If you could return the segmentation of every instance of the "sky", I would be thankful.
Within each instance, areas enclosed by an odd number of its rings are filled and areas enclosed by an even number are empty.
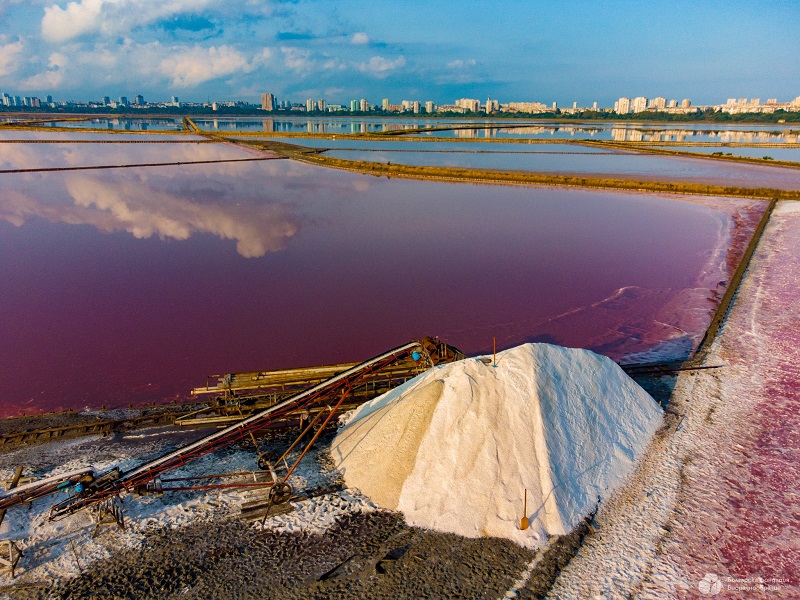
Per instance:
[[[549,103],[610,106],[621,96],[690,98],[694,104],[717,104],[733,97],[792,99],[800,95],[800,0],[663,0],[657,3],[640,0],[404,0],[41,0],[0,0],[0,92],[23,96],[52,96],[57,100],[86,100],[142,94],[146,101],[168,100],[177,95],[181,101],[238,100],[257,102],[264,91],[294,102],[323,98],[336,104],[363,97],[378,105],[382,98],[449,103],[461,97]]]

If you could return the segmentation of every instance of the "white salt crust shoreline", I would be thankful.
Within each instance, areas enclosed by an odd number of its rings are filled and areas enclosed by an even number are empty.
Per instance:
[[[758,462],[757,447],[753,442],[754,411],[770,378],[770,365],[776,361],[796,364],[800,350],[788,348],[763,333],[766,324],[776,319],[770,295],[793,288],[800,299],[800,274],[789,264],[782,271],[784,290],[770,289],[764,282],[775,267],[774,258],[800,234],[800,202],[783,202],[778,205],[764,233],[725,324],[711,350],[706,364],[726,364],[723,369],[679,374],[663,429],[655,437],[629,482],[602,506],[595,519],[600,531],[586,539],[579,552],[559,576],[548,597],[559,600],[596,598],[631,599],[694,598],[705,597],[700,583],[718,578],[722,585],[719,597],[800,598],[800,580],[782,582],[770,590],[735,590],[726,578],[736,579],[741,572],[750,573],[750,578],[759,578],[758,565],[750,565],[740,557],[737,565],[720,555],[717,543],[730,518],[739,519],[743,514],[729,514],[730,502],[741,502],[742,486],[760,486],[752,477],[747,464]],[[789,558],[800,554],[797,538],[792,529],[792,506],[783,506],[783,511],[771,514],[776,533],[768,542],[770,547]],[[685,547],[687,542],[705,549],[704,556],[689,560],[692,550]],[[756,543],[746,538],[739,543]]]

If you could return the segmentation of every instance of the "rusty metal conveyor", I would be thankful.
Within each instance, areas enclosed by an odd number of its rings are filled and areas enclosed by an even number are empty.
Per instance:
[[[147,489],[147,484],[167,472],[175,469],[216,450],[230,445],[268,427],[277,420],[282,419],[293,413],[299,413],[319,403],[328,402],[339,395],[337,407],[353,387],[359,385],[373,374],[392,365],[397,361],[410,357],[424,369],[436,365],[435,357],[442,343],[429,337],[418,341],[412,341],[339,373],[235,424],[220,430],[184,447],[148,462],[126,473],[112,471],[99,476],[95,482],[87,484],[83,490],[51,508],[50,520],[55,520],[68,516],[113,495]]]

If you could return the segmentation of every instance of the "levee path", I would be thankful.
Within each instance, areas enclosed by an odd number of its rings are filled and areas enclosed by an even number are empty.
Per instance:
[[[551,590],[551,598],[737,598],[800,598],[800,354],[800,205],[791,201],[777,204],[719,336],[709,350],[708,360],[727,364],[725,368],[680,374],[664,424],[632,482],[605,507],[597,517],[599,531],[589,538]]]

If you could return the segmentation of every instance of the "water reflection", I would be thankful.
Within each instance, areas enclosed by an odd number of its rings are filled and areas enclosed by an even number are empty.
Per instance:
[[[491,138],[576,139],[610,140],[624,142],[696,142],[743,143],[756,144],[767,143],[796,144],[800,139],[797,130],[774,126],[770,129],[741,130],[741,126],[724,127],[694,126],[675,126],[636,124],[620,124],[560,125],[547,125],[473,128],[466,128],[443,131],[424,132],[418,135],[434,137],[452,137],[464,139]]]
[[[367,358],[407,340],[429,334],[439,335],[470,354],[489,349],[494,335],[502,348],[536,338],[593,348],[616,358],[647,352],[659,357],[681,355],[701,336],[729,267],[727,249],[740,214],[757,216],[761,202],[731,199],[705,205],[662,196],[560,189],[465,185],[380,178],[282,161],[3,175],[0,202],[0,296],[0,385],[4,391],[0,413],[157,401],[181,396],[211,373],[334,363]]]
[[[579,152],[549,153],[545,152],[495,153],[429,152],[381,150],[377,151],[336,149],[326,152],[327,156],[349,160],[410,165],[492,169],[505,171],[510,170],[566,174],[580,176],[599,176],[653,179],[663,181],[700,182],[715,185],[727,185],[750,188],[758,187],[793,190],[800,190],[800,169],[785,167],[716,161],[711,161],[701,158],[675,157],[634,153]]]
[[[4,143],[0,142],[0,170],[61,168],[66,167],[109,166],[122,166],[134,164],[141,164],[230,160],[266,156],[260,153],[249,152],[240,147],[222,143],[148,144],[118,144],[90,143],[74,144],[60,143],[56,144],[40,143]]]
[[[176,179],[143,170],[138,173],[121,172],[94,174],[81,173],[64,175],[56,189],[51,188],[52,178],[28,178],[4,176],[5,193],[0,196],[0,218],[18,227],[35,218],[71,225],[90,225],[105,233],[125,231],[140,239],[156,236],[162,239],[186,240],[194,234],[207,233],[222,239],[235,241],[237,251],[242,257],[252,258],[283,249],[288,241],[299,232],[301,220],[292,210],[291,203],[265,201],[257,190],[226,181],[224,190],[210,182],[190,193],[193,187],[187,180],[192,176],[187,173],[174,174]],[[231,176],[224,167],[215,165],[216,176]],[[211,175],[206,169],[203,179]]]
[[[60,142],[69,141],[102,141],[115,143],[133,141],[139,142],[156,141],[171,141],[188,142],[205,140],[201,136],[181,134],[133,133],[129,134],[121,133],[106,133],[75,131],[48,130],[30,130],[22,129],[8,130],[0,129],[0,142],[7,140],[55,140]]]

